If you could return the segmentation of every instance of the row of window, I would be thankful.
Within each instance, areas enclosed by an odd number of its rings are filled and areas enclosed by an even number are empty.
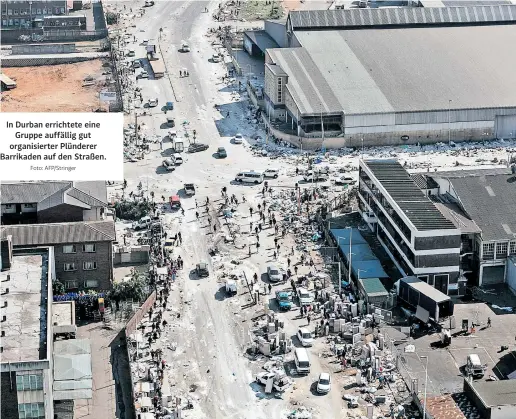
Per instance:
[[[85,262],[83,262],[83,267],[82,269],[87,271],[90,270],[96,270],[97,268],[97,262],[89,261]],[[75,263],[65,263],[64,266],[64,271],[69,272],[76,271],[77,269],[77,264]]]
[[[39,8],[35,8],[31,10],[30,8],[22,9],[8,9],[2,8],[2,15],[30,15],[32,12],[32,15],[47,15],[60,14],[64,14],[65,12],[64,8],[55,8],[54,11],[51,9]]]
[[[20,404],[18,406],[19,419],[30,419],[28,418],[34,419],[45,418],[45,412],[44,403],[26,403]]]
[[[83,281],[81,284],[81,282],[77,280],[65,281],[65,287],[68,291],[68,289],[72,289],[81,288],[80,286],[82,283],[82,287],[86,289],[97,288],[99,287],[99,281],[94,279],[90,279],[90,280]]]
[[[487,243],[483,243],[483,254],[482,256],[483,260],[505,259],[510,255],[516,255],[516,241],[509,242]]]
[[[16,381],[17,391],[41,390],[43,389],[43,374],[26,374],[24,375],[16,375]]]
[[[63,248],[63,253],[68,254],[72,254],[77,253],[77,245],[73,244],[74,245],[64,245]],[[96,244],[83,244],[82,247],[82,251],[86,253],[95,253],[96,251]]]
[[[21,204],[21,207],[24,208],[36,208],[36,204],[31,203]],[[3,204],[2,206],[6,209],[11,209],[15,207],[15,204]]]

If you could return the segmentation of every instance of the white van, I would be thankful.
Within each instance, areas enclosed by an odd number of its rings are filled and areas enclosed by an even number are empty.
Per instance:
[[[242,172],[238,173],[235,179],[237,182],[241,182],[258,184],[263,182],[264,178],[263,174],[257,172],[251,171],[247,172]]]
[[[295,349],[294,358],[295,364],[297,372],[297,373],[302,374],[309,374],[310,372],[310,365],[311,367],[308,351],[304,348],[297,348]]]

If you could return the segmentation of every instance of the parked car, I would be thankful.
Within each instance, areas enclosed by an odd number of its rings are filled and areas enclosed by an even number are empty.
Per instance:
[[[335,179],[335,184],[338,185],[354,185],[356,182],[357,181],[353,178],[348,176],[342,176]]]
[[[209,272],[208,265],[206,262],[201,262],[197,264],[196,265],[196,273],[198,277],[207,277],[209,276]]]
[[[281,281],[282,277],[282,275],[277,267],[273,265],[269,265],[267,268],[267,272],[268,278],[270,282],[277,282]]]
[[[142,71],[139,75],[140,78],[148,78],[148,72],[146,71]]]
[[[135,59],[133,62],[133,68],[142,68],[141,63],[139,59]]]
[[[276,299],[278,303],[280,311],[281,310],[290,310],[292,307],[292,295],[290,291],[277,291],[276,294]]]
[[[308,329],[304,328],[299,328],[297,332],[297,336],[300,342],[303,347],[308,347],[313,345],[314,339],[312,334]]]
[[[195,195],[195,187],[193,183],[185,183],[184,186],[184,192],[186,196],[191,196]]]
[[[278,178],[279,174],[279,169],[268,169],[264,171],[263,176],[269,178]]]
[[[308,305],[313,303],[314,299],[314,298],[313,294],[304,288],[298,288],[297,290],[297,294],[300,305]]]
[[[190,48],[188,43],[184,42],[182,44],[181,51],[184,52],[190,52]]]
[[[162,164],[164,168],[168,171],[174,171],[175,169],[175,165],[173,160],[169,158],[167,158],[163,160]]]
[[[194,153],[204,151],[208,149],[209,147],[208,145],[199,143],[194,143],[196,144],[191,144],[188,148],[188,152],[190,153]]]
[[[180,153],[173,153],[171,157],[174,164],[179,165],[183,163],[184,162],[182,157]]]
[[[236,144],[242,144],[243,142],[243,138],[242,134],[238,133],[234,136],[233,141],[233,143]]]
[[[163,247],[165,251],[172,252],[176,246],[175,245],[173,240],[169,239],[167,239],[164,243]]]
[[[310,170],[311,171],[307,171],[303,177],[303,180],[307,182],[322,182],[326,181],[330,178],[329,177],[327,173],[319,172],[314,172]]]
[[[217,150],[217,157],[220,158],[225,158],[227,157],[227,153],[224,147],[219,147]]]
[[[174,108],[174,103],[172,102],[166,102],[165,108],[168,110],[173,110]]]
[[[126,55],[128,57],[134,57],[135,55],[135,50],[133,49],[129,49]]]
[[[329,393],[331,389],[331,377],[329,373],[320,373],[316,389],[318,393],[323,394]]]
[[[136,230],[141,230],[147,228],[151,225],[152,221],[152,219],[148,216],[144,216],[146,217],[143,217],[139,220],[133,223],[133,229]]]
[[[267,382],[272,379],[273,381],[273,389],[279,392],[283,392],[291,386],[292,382],[287,375],[283,372],[271,372],[265,371],[257,374],[255,379],[257,383],[263,385],[267,385]]]
[[[154,107],[158,106],[159,100],[158,102],[158,98],[153,98],[155,99],[149,99],[148,102],[148,106],[150,107]]]
[[[220,54],[216,53],[212,55],[212,62],[217,63],[219,63],[221,61],[222,57],[221,58]]]

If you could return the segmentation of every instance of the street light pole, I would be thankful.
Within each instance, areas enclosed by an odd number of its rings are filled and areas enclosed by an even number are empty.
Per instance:
[[[423,419],[426,419],[426,412],[427,392],[428,372],[428,356],[420,356],[421,359],[426,359],[425,372],[425,386],[424,393],[423,412]]]
[[[348,282],[351,286],[351,275],[352,257],[352,227],[347,227],[345,228],[350,229],[349,251],[348,272]]]

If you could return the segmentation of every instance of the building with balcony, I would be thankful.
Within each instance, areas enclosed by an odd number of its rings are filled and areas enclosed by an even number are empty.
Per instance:
[[[265,48],[265,120],[275,128],[274,134],[296,145],[307,149],[429,143],[516,137],[516,84],[512,83],[512,68],[516,66],[516,52],[510,46],[516,42],[516,4],[491,4],[475,6],[426,8],[392,8],[290,11],[285,27],[286,48]],[[503,56],[504,65],[492,66]],[[269,34],[275,39],[281,38],[271,30]]]
[[[62,282],[67,290],[95,289],[100,290],[108,290],[112,288],[113,270],[113,243],[116,239],[114,221],[91,221],[86,222],[9,225],[0,227],[0,238],[4,239],[11,235],[13,248],[27,248],[45,246],[52,246],[55,259],[55,271],[56,279]]]
[[[88,182],[7,182],[0,185],[1,206],[0,221],[2,225],[37,223],[48,223],[86,221],[99,221],[107,219],[107,191],[105,182],[94,181]]]
[[[376,233],[379,241],[403,276],[415,276],[448,295],[464,295],[467,281],[460,273],[461,232],[452,221],[446,218],[423,192],[400,164],[393,160],[369,160],[360,162],[359,175],[359,210],[372,231]]]

